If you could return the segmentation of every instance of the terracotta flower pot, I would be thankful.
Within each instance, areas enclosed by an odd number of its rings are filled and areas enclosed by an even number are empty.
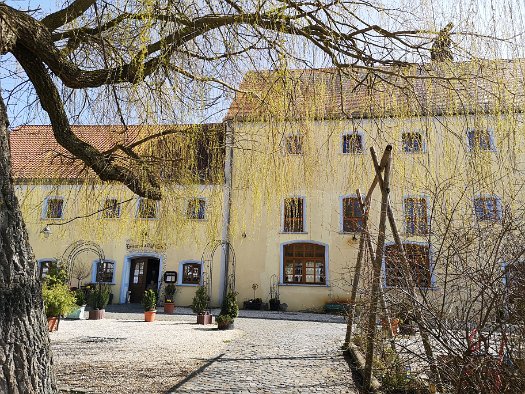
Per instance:
[[[175,304],[173,303],[164,303],[164,313],[167,314],[173,314],[175,309]]]
[[[106,309],[98,309],[94,310],[90,310],[89,313],[89,320],[99,320],[104,318],[105,310]]]
[[[197,317],[197,324],[207,325],[212,323],[212,315],[208,313],[198,314]]]
[[[48,331],[51,332],[58,330],[59,320],[59,318],[57,317],[49,317],[47,318],[48,324]]]
[[[146,311],[144,312],[145,322],[155,322],[156,310],[154,311]]]

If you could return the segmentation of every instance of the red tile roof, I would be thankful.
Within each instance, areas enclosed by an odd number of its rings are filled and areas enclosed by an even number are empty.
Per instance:
[[[385,67],[374,73],[361,69],[347,69],[340,71],[332,68],[320,69],[278,70],[250,72],[246,74],[226,117],[240,121],[319,119],[335,119],[355,117],[405,117],[427,115],[454,115],[478,112],[521,111],[525,102],[525,59],[482,61],[473,62],[438,63],[408,66],[403,68]]]
[[[75,180],[95,177],[94,173],[84,165],[82,161],[74,157],[56,142],[51,127],[47,125],[24,125],[10,131],[10,141],[13,177],[19,181],[35,179],[68,179]],[[214,124],[210,125],[195,125],[127,126],[127,131],[122,125],[94,125],[72,126],[72,131],[81,139],[91,144],[98,149],[103,151],[111,148],[118,144],[127,145],[147,136],[165,130],[176,128],[183,130],[189,127],[203,128],[218,126]]]

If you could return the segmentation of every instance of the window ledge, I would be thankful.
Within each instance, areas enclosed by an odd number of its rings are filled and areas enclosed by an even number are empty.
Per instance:
[[[56,221],[61,221],[66,219],[63,217],[59,218],[55,218],[41,217],[41,220]]]
[[[202,285],[200,284],[196,284],[182,283],[178,283],[177,286],[188,287],[197,287]]]
[[[361,156],[365,154],[365,152],[363,151],[361,152],[350,152],[346,153],[344,152],[340,152],[340,155],[347,156],[351,156],[356,155]]]
[[[305,231],[301,232],[290,232],[280,231],[279,234],[293,234],[291,235],[296,234],[307,234],[309,233]]]
[[[436,291],[440,289],[438,286],[424,287],[419,287],[415,286],[415,289],[418,290],[432,291]],[[402,290],[407,288],[400,286],[391,286],[383,285],[383,289],[397,289]]]
[[[314,287],[325,288],[330,286],[327,284],[315,284],[297,283],[288,283],[282,282],[278,284],[280,286],[303,287]]]

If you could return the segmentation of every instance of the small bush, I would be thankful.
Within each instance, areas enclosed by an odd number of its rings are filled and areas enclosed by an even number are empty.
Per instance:
[[[105,309],[109,301],[110,293],[110,289],[108,285],[104,284],[96,284],[91,291],[88,299],[89,305],[92,309]]]
[[[47,317],[55,317],[67,315],[75,309],[76,305],[76,299],[74,293],[70,291],[68,285],[57,283],[52,286],[45,284],[42,289],[42,294],[44,303],[45,311]]]
[[[192,304],[192,308],[193,312],[199,314],[204,313],[208,306],[208,304],[210,300],[209,296],[208,296],[206,287],[202,286],[200,286],[197,290],[193,299]]]
[[[165,294],[165,302],[170,303],[174,301],[174,297],[177,291],[177,290],[174,284],[167,284],[164,290]]]
[[[238,293],[230,290],[223,301],[220,314],[221,316],[223,315],[231,317],[232,320],[236,318],[238,315],[239,308],[236,299],[236,295],[237,297]]]

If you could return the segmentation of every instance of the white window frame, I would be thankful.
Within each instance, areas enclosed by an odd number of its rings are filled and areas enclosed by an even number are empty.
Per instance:
[[[121,219],[122,209],[122,204],[117,197],[106,197],[103,202],[101,207],[101,211],[99,215],[99,219],[109,220]],[[105,204],[107,200],[115,200],[117,201],[118,215],[114,217],[104,217]]]
[[[472,202],[472,206],[474,218],[477,222],[484,223],[494,223],[501,222],[503,218],[503,210],[502,199],[499,195],[493,194],[478,194],[473,197]],[[497,219],[479,219],[476,212],[476,200],[480,198],[492,198],[496,201],[496,205]]]
[[[339,224],[340,234],[356,234],[362,232],[360,231],[356,232],[352,232],[344,231],[344,199],[350,198],[354,198],[358,199],[358,198],[357,194],[345,194],[347,195],[343,195],[339,196],[339,211],[340,209],[339,218]],[[363,222],[364,220],[364,212],[363,214]]]
[[[402,204],[403,224],[403,233],[408,236],[419,237],[425,237],[431,234],[431,211],[430,196],[423,194],[407,194],[403,196]],[[406,218],[405,216],[406,212],[405,207],[406,209],[405,200],[407,199],[424,199],[426,202],[426,206],[427,226],[428,232],[425,234],[415,234],[409,233],[406,224]]]
[[[42,208],[41,219],[44,220],[63,220],[65,215],[64,216],[66,206],[66,202],[64,197],[62,196],[49,196],[44,199]],[[47,217],[48,204],[49,200],[61,200],[62,202],[62,216],[58,218],[51,218]]]
[[[497,150],[495,138],[494,133],[494,129],[489,127],[485,128],[468,127],[466,130],[465,135],[466,141],[467,151],[471,153],[482,152],[497,152]],[[470,145],[469,134],[470,130],[482,130],[480,129],[486,130],[489,134],[489,140],[490,148],[488,149],[477,149],[474,147]]]
[[[285,133],[282,140],[282,151],[283,155],[288,156],[303,156],[305,153],[305,141],[306,141],[304,133],[300,132],[288,132],[290,133]],[[287,138],[289,138],[290,137],[300,137],[301,139],[301,153],[292,153],[288,152],[287,147]]]
[[[365,135],[364,131],[358,130],[356,131],[345,131],[341,134],[340,143],[340,152],[344,155],[360,155],[364,154],[366,150]],[[359,135],[361,138],[361,145],[362,151],[360,152],[344,152],[344,137],[348,135]]]
[[[183,260],[179,262],[179,269],[177,277],[177,286],[197,287],[202,285],[203,281],[203,274],[204,274],[203,270],[204,266],[202,261],[200,260],[193,260],[189,259],[191,260]],[[201,268],[201,273],[200,282],[195,284],[189,283],[183,283],[184,267],[185,264],[200,264]]]
[[[209,209],[208,203],[208,199],[205,197],[193,197],[195,198],[191,198],[186,201],[185,212],[186,219],[193,221],[207,221],[208,219],[208,207]],[[189,204],[194,200],[203,200],[204,202],[204,218],[200,219],[201,218],[195,218],[188,216]]]
[[[113,264],[113,270],[112,281],[110,282],[98,282],[96,281],[97,277],[97,273],[98,265],[101,261],[101,260],[94,260],[92,264],[91,281],[93,283],[115,284],[116,284],[115,276],[116,274],[117,264],[116,266],[116,261],[111,259],[104,259],[103,262]]]
[[[294,196],[289,196],[282,199],[281,208],[281,221],[280,226],[282,234],[307,234],[308,232],[306,219],[307,213],[306,208],[307,210],[307,205],[306,196],[302,195],[292,195]],[[300,197],[303,201],[303,231],[299,232],[293,232],[285,231],[284,227],[285,219],[285,199],[299,199]]]
[[[429,254],[430,285],[430,287],[418,287],[416,284],[416,289],[421,290],[438,290],[435,269],[435,259],[432,244],[428,242],[424,241],[408,241],[410,240],[401,242],[403,245],[408,244],[426,246],[428,246]],[[403,287],[395,286],[391,286],[387,285],[386,270],[386,260],[385,255],[383,255],[382,264],[382,280],[384,288],[393,289],[403,289]],[[396,245],[396,242],[386,242],[385,247],[387,246]]]
[[[145,218],[139,217],[140,205],[141,201],[144,200],[149,200],[140,196],[137,200],[136,204],[135,215],[135,219],[140,220],[159,220],[160,216],[160,201],[150,200],[155,202],[156,206],[156,217],[154,218]]]
[[[415,155],[427,153],[427,142],[426,133],[422,130],[405,130],[400,132],[400,151],[404,154],[411,155]],[[403,138],[403,134],[416,134],[416,133],[421,135],[422,146],[420,151],[405,151],[404,147]]]
[[[307,240],[292,240],[280,244],[280,273],[279,286],[290,286],[313,287],[330,287],[329,266],[329,244],[317,241]],[[325,250],[325,284],[315,283],[296,283],[284,282],[284,246],[296,243],[309,243],[324,246]]]

